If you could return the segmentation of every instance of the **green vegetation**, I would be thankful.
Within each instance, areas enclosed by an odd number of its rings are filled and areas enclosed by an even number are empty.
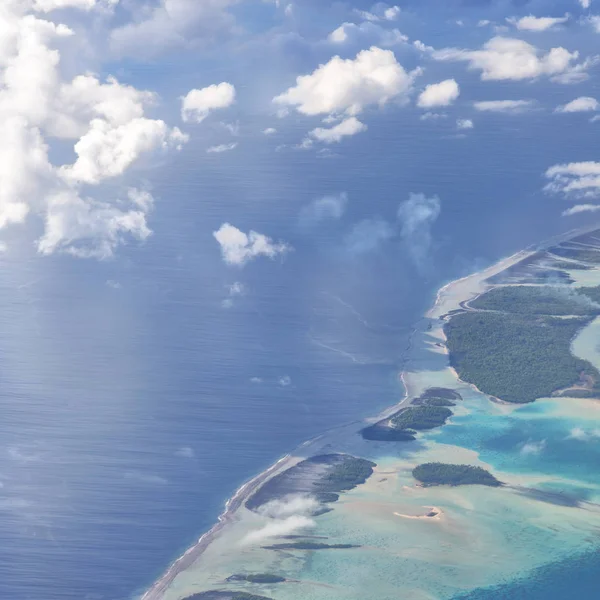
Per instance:
[[[435,388],[429,388],[419,397],[423,399],[436,398],[444,398],[450,400],[462,400],[461,394],[454,390],[447,388],[433,387]]]
[[[527,315],[587,315],[600,313],[600,308],[592,306],[587,298],[583,297],[574,291],[563,287],[549,286],[536,287],[530,286],[509,286],[495,288],[480,296],[470,303],[470,307],[481,310],[499,311]]]
[[[494,476],[483,468],[467,465],[461,465],[438,463],[427,463],[417,466],[413,471],[413,476],[425,486],[448,485],[454,486],[465,485],[483,485],[495,487],[502,485]]]
[[[286,578],[281,576],[267,573],[262,573],[258,574],[235,574],[227,578],[227,581],[245,581],[250,583],[263,584],[272,584],[285,582]]]
[[[461,379],[474,384],[483,392],[509,402],[521,403],[532,402],[538,398],[550,396],[553,392],[567,387],[579,381],[583,372],[595,381],[599,380],[600,374],[589,362],[575,358],[570,351],[571,340],[580,329],[589,322],[591,318],[571,318],[567,319],[496,313],[472,312],[455,315],[445,326],[451,364],[457,371]]]
[[[300,542],[282,543],[262,547],[265,549],[274,550],[315,550],[338,549],[349,549],[358,548],[359,546],[348,544],[331,544],[316,542],[298,541]]]
[[[445,407],[435,406],[416,406],[403,409],[390,420],[393,427],[399,430],[405,430],[409,429],[420,430],[428,430],[445,424],[448,418],[452,416],[452,411]]]
[[[333,465],[329,470],[326,475],[314,484],[316,491],[323,493],[341,492],[353,489],[353,488],[366,482],[371,475],[376,464],[365,459],[349,456],[344,456],[344,460]]]
[[[184,598],[184,600],[271,600],[270,598],[245,592],[237,591],[230,591],[215,590],[198,593]]]
[[[413,403],[414,406],[422,406],[445,407],[452,407],[456,406],[456,403],[452,401],[445,398],[434,397],[424,398],[421,397],[414,400]]]

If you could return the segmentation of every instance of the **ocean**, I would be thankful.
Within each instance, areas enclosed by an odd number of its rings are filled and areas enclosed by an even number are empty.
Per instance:
[[[571,226],[559,217],[560,203],[541,194],[544,168],[567,159],[591,158],[582,150],[592,147],[594,133],[586,131],[571,144],[534,115],[518,128],[506,116],[486,117],[466,139],[457,137],[449,124],[413,122],[401,113],[396,119],[371,119],[368,143],[358,137],[347,142],[337,156],[322,157],[288,148],[275,153],[273,140],[253,141],[230,155],[206,158],[200,145],[192,143],[175,162],[156,166],[151,180],[158,203],[151,223],[155,235],[144,245],[123,247],[115,260],[96,263],[64,257],[37,258],[28,246],[15,242],[1,259],[0,302],[0,598],[14,600],[130,600],[148,587],[182,551],[213,525],[225,502],[241,484],[304,441],[340,424],[367,417],[398,401],[404,391],[397,378],[412,326],[432,303],[438,286]],[[412,192],[440,195],[442,212],[433,229],[426,265],[415,264],[407,246],[398,235],[365,255],[350,254],[344,242],[357,222],[378,216],[393,224],[398,206]],[[295,248],[282,261],[257,260],[241,270],[224,265],[211,233],[227,220],[244,231],[253,229],[289,243]],[[299,213],[314,197],[347,191],[349,208],[341,220],[303,230]],[[224,307],[230,285],[240,281],[246,291]]]

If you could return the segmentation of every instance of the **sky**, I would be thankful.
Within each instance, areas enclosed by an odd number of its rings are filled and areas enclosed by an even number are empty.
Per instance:
[[[600,107],[595,79],[600,68],[600,7],[595,0],[531,1],[468,0],[390,3],[266,0],[4,0],[0,14],[0,248],[7,253],[15,239],[30,246],[41,256],[64,254],[80,259],[106,260],[117,257],[123,245],[144,244],[155,230],[154,174],[192,150],[199,169],[221,160],[226,171],[228,155],[268,144],[271,152],[293,161],[302,153],[325,159],[342,155],[350,143],[371,144],[372,124],[402,113],[416,122],[443,124],[443,135],[470,136],[485,128],[490,118],[503,119],[515,126],[535,117],[550,128],[570,122],[573,128],[600,128]],[[439,200],[415,190],[408,200],[399,198],[395,219],[376,217],[357,223],[345,237],[350,252],[362,253],[392,237],[410,239],[409,252],[417,263],[424,261],[430,228],[440,213]],[[539,172],[539,189],[546,195],[563,199],[564,219],[600,210],[600,162],[592,155],[567,157]],[[239,228],[234,212],[211,232],[226,264],[242,267],[250,261],[283,257],[293,248],[275,233]],[[347,208],[347,190],[318,193],[303,209],[303,222],[336,222]]]

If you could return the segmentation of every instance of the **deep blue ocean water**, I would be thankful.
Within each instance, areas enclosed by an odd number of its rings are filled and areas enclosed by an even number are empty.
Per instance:
[[[158,204],[151,223],[155,234],[143,247],[126,246],[114,261],[99,263],[62,258],[40,259],[27,247],[14,245],[0,265],[0,564],[0,598],[10,600],[124,600],[143,590],[187,547],[213,524],[226,499],[244,482],[303,441],[341,423],[365,417],[398,400],[402,393],[397,376],[410,328],[431,303],[436,289],[443,283],[578,223],[560,220],[561,202],[542,195],[542,171],[558,161],[588,159],[595,132],[585,130],[575,140],[534,114],[518,124],[505,117],[484,117],[467,139],[456,138],[451,124],[414,122],[401,112],[369,120],[369,137],[349,140],[336,158],[294,151],[273,152],[273,141],[253,140],[229,155],[206,159],[203,149],[192,143],[175,162],[157,167],[152,178]],[[426,272],[416,269],[403,242],[396,238],[367,256],[349,257],[342,242],[355,222],[378,215],[393,223],[397,207],[411,191],[440,195],[442,205]],[[283,261],[257,261],[240,270],[223,264],[211,233],[224,221],[286,240],[295,248]],[[342,191],[349,193],[349,209],[343,219],[307,233],[298,226],[299,210],[317,196]],[[227,310],[221,304],[232,282],[241,281],[248,291]]]

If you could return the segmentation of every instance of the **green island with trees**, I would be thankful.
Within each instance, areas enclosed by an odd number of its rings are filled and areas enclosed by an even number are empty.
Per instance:
[[[544,315],[563,316],[568,315],[583,316],[600,314],[600,306],[594,306],[587,295],[583,295],[577,290],[560,286],[506,286],[494,288],[470,302],[470,307],[479,310],[506,312],[527,315]]]
[[[262,584],[271,584],[282,583],[286,581],[286,578],[278,575],[267,573],[260,573],[256,574],[234,574],[227,578],[228,582],[238,581],[242,581],[251,583]]]
[[[445,406],[411,406],[403,409],[391,418],[390,422],[393,428],[400,430],[427,430],[444,425],[453,414],[451,410]]]
[[[450,355],[450,363],[462,380],[474,384],[484,393],[512,403],[527,403],[543,397],[549,397],[555,392],[573,385],[585,376],[595,382],[600,381],[600,374],[590,362],[573,357],[570,350],[571,341],[581,328],[588,324],[592,317],[563,318],[540,316],[534,318],[529,314],[521,314],[486,312],[467,312],[453,316],[444,328]]]
[[[446,485],[454,486],[469,485],[482,485],[494,487],[502,486],[502,483],[486,470],[480,467],[467,465],[448,464],[435,462],[433,463],[426,463],[418,466],[413,470],[412,474],[422,485],[427,487],[431,486]]]

